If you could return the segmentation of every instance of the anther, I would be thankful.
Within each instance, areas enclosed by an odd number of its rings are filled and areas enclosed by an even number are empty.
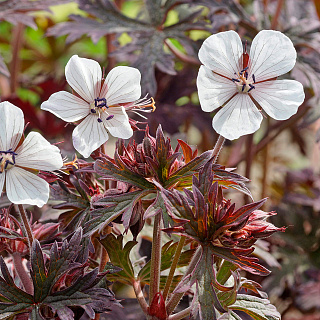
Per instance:
[[[252,75],[253,83],[257,82],[255,81],[255,77],[253,73]]]
[[[242,87],[242,92],[243,92],[246,86],[246,84],[243,84]]]
[[[106,120],[110,120],[115,117],[114,116],[114,115],[109,115],[106,119]]]
[[[250,89],[246,92],[250,92],[252,89],[256,89],[254,88],[256,87],[251,84],[249,84]]]
[[[97,97],[94,101],[95,101],[95,107],[97,108],[101,108],[105,107],[108,108],[107,103],[105,98],[101,98]]]
[[[91,113],[95,113],[97,112],[93,109],[91,109]]]
[[[100,124],[102,121],[102,119],[101,118],[97,118],[97,120]]]
[[[244,68],[242,71],[241,69],[241,73],[246,72],[244,71],[248,70],[248,67]]]
[[[248,73],[249,72],[245,71],[245,75],[246,81],[248,78]]]
[[[230,79],[234,82],[240,82],[240,80],[234,78]]]

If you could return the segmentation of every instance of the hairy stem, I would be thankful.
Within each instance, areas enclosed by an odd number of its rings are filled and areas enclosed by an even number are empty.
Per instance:
[[[148,315],[148,305],[146,301],[141,288],[140,281],[134,280],[132,283],[135,294],[138,302],[141,308],[145,315]]]
[[[253,134],[251,134],[247,136],[246,143],[246,160],[245,177],[249,179],[250,179],[251,174],[251,170],[253,159]],[[249,202],[250,200],[249,196],[248,195],[244,195],[244,199],[245,203]]]
[[[188,317],[191,311],[191,306],[189,306],[189,307],[175,314],[168,317],[168,320],[180,320],[186,318],[184,317]]]
[[[161,215],[159,212],[155,217],[154,222],[153,237],[152,244],[151,263],[150,280],[149,303],[150,304],[153,300],[154,297],[157,292],[159,292],[160,276],[161,253],[161,232],[160,228],[161,224]]]
[[[22,258],[19,252],[14,252],[12,255],[14,265],[16,272],[20,279],[26,292],[32,295],[33,295],[34,290],[32,281],[29,274],[28,273],[25,269],[22,262]]]
[[[218,157],[222,149],[223,145],[225,141],[225,138],[223,136],[219,135],[218,139],[215,145],[213,150],[212,155],[211,157],[215,157],[214,162],[215,164],[216,162]]]
[[[29,222],[25,211],[22,205],[20,204],[18,205],[20,216],[22,221],[22,225],[24,228],[26,232],[28,241],[28,244],[30,252],[31,252],[32,248],[32,244],[34,239],[32,232],[32,230]]]
[[[185,293],[174,293],[171,297],[166,306],[167,314],[170,315],[174,310],[179,303],[184,294]],[[196,251],[191,260],[187,270],[184,276],[184,278],[190,274],[192,273],[192,272],[195,268],[198,262],[201,257],[202,253],[202,248],[203,247],[199,246]]]
[[[169,292],[170,288],[174,275],[176,269],[185,241],[186,237],[185,236],[181,236],[178,245],[176,249],[172,263],[170,269],[168,277],[166,282],[165,287],[163,291],[163,299],[166,300],[166,298]]]

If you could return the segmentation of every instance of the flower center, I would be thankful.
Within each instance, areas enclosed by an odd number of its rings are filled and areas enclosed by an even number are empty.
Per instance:
[[[255,77],[253,73],[251,77],[252,79],[253,80],[248,80],[248,71],[247,73],[248,67],[246,67],[238,73],[236,78],[232,78],[231,80],[237,85],[238,91],[244,93],[248,93],[255,88],[254,83],[255,85]]]
[[[15,165],[15,156],[18,154],[16,153],[10,149],[6,151],[1,151],[0,149],[0,175],[5,170],[9,169],[13,166]]]
[[[106,111],[109,109],[109,106],[108,106],[105,98],[101,98],[97,97],[90,105],[91,110],[90,110],[92,114],[97,114],[98,117],[97,120],[100,123],[104,122],[103,121],[101,117],[102,114],[105,113],[107,114],[106,120],[110,120],[115,116],[108,113],[110,112]]]

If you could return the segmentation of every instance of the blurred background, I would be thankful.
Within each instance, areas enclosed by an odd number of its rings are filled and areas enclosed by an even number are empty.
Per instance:
[[[255,253],[263,258],[267,267],[272,269],[272,275],[263,279],[253,279],[263,284],[264,289],[283,316],[283,320],[320,320],[320,149],[320,1],[316,0],[158,0],[80,0],[76,1],[60,0],[0,0],[0,87],[1,101],[9,101],[21,108],[28,123],[26,131],[34,130],[40,132],[53,143],[58,143],[63,155],[73,159],[75,152],[70,139],[74,124],[67,124],[50,113],[40,110],[40,105],[53,93],[61,90],[72,91],[65,81],[64,67],[72,55],[94,59],[108,72],[116,65],[128,65],[138,68],[142,74],[143,96],[147,94],[155,99],[157,108],[155,112],[147,115],[148,121],[133,114],[129,116],[140,122],[147,122],[153,136],[159,123],[175,145],[177,137],[198,148],[200,152],[212,149],[217,138],[211,124],[213,114],[201,112],[196,87],[196,79],[200,63],[197,54],[202,42],[211,34],[228,30],[236,30],[242,39],[250,44],[255,35],[262,29],[272,29],[281,31],[291,38],[298,53],[297,65],[286,78],[298,80],[304,85],[306,97],[297,114],[285,121],[276,121],[266,117],[259,131],[234,141],[227,141],[218,162],[251,179],[249,186],[255,200],[270,197],[265,210],[278,212],[273,221],[278,227],[287,226],[286,232],[259,242]],[[229,195],[239,206],[250,200],[239,194],[233,193]],[[112,156],[116,140],[109,140],[107,153]],[[140,143],[144,135],[142,131],[135,131],[134,139]]]

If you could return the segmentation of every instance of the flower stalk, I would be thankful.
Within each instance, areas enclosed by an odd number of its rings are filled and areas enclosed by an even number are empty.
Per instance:
[[[214,147],[212,154],[212,158],[215,157],[214,162],[215,164],[216,162],[218,157],[223,147],[225,140],[225,138],[221,135],[219,135],[218,139]]]
[[[20,215],[22,221],[22,225],[26,232],[28,241],[28,246],[31,254],[32,247],[32,244],[34,239],[31,227],[29,222],[25,211],[23,207],[23,205],[19,204],[18,207]]]

